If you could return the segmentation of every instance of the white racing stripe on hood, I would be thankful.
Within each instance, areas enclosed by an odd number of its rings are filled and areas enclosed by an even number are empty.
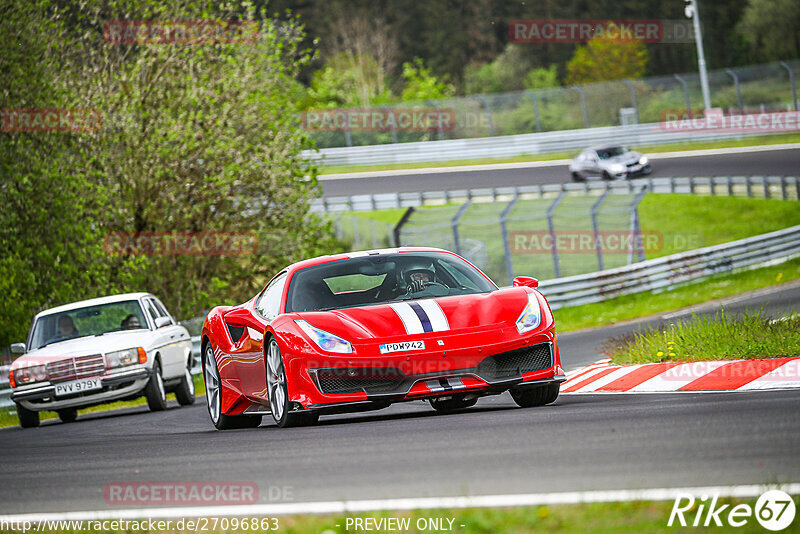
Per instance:
[[[424,331],[422,324],[418,316],[409,305],[409,303],[401,302],[399,303],[394,303],[390,304],[402,321],[406,330],[406,334],[416,334],[423,333]]]
[[[419,300],[421,301],[401,302],[391,303],[390,305],[395,311],[402,321],[406,330],[406,334],[418,334],[426,332],[446,331],[450,329],[448,321],[441,307],[434,300]]]
[[[432,300],[422,300],[417,302],[427,314],[431,324],[433,331],[445,331],[450,330],[449,324],[446,316],[438,303]]]

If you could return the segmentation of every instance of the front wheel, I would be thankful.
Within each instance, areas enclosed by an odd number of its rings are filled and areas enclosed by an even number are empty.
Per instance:
[[[195,400],[195,389],[193,377],[189,369],[186,368],[180,383],[175,390],[175,395],[178,402],[181,406],[184,406],[194,404]]]
[[[577,172],[573,172],[571,173],[572,177],[572,180],[575,182],[583,182],[584,180],[584,178]]]
[[[298,413],[292,413],[290,404],[285,368],[276,339],[272,338],[269,344],[266,357],[267,385],[271,414],[277,425],[282,428],[315,424],[319,418],[319,414],[314,412]]]
[[[254,428],[259,426],[262,420],[261,416],[246,415],[232,416],[223,414],[221,409],[222,401],[222,389],[220,376],[213,350],[209,342],[206,346],[204,353],[205,364],[204,371],[207,405],[210,417],[214,426],[218,430],[224,430],[242,428]]]
[[[40,422],[39,413],[35,411],[29,410],[25,408],[19,404],[16,404],[16,408],[19,421],[21,428],[27,428],[38,427]]]
[[[555,383],[543,386],[514,389],[510,390],[513,400],[521,407],[533,407],[546,405],[554,402],[558,398],[560,387],[560,383]]]
[[[160,361],[156,360],[153,365],[151,377],[145,388],[145,396],[150,410],[154,412],[158,411],[162,411],[166,409],[166,394],[162,374]]]

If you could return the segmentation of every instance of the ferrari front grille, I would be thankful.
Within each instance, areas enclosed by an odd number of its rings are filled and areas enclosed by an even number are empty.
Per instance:
[[[488,357],[481,362],[477,370],[478,375],[491,381],[519,376],[523,373],[543,370],[552,366],[552,348],[550,343],[542,343]]]
[[[325,394],[352,393],[364,392],[368,394],[374,394],[389,393],[402,390],[407,387],[408,381],[403,373],[394,368],[334,368],[330,369],[316,369],[316,378],[320,391]]]

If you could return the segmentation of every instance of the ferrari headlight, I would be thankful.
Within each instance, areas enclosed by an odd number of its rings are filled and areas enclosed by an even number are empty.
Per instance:
[[[646,165],[649,161],[647,157],[646,156],[642,156],[639,161],[640,164],[642,165]]]
[[[342,338],[330,333],[312,326],[304,320],[295,320],[296,323],[320,349],[327,352],[340,353],[353,353],[353,348],[351,343]]]
[[[522,334],[538,327],[541,321],[541,311],[536,294],[532,293],[528,295],[528,303],[516,322],[516,326],[519,333]]]
[[[13,370],[10,374],[9,381],[11,386],[14,387],[33,383],[47,380],[46,365],[33,365],[31,366],[18,368]]]
[[[119,351],[111,352],[106,354],[106,360],[109,368],[114,368],[140,363],[139,352],[139,348],[132,348]]]

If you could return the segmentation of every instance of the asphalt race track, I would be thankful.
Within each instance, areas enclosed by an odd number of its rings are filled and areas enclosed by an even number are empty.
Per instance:
[[[390,174],[373,177],[328,179],[324,174],[319,177],[324,196],[343,196],[360,194],[448,190],[493,187],[561,183],[572,181],[566,163],[555,166],[548,166],[495,170],[478,170],[421,174]],[[699,156],[662,158],[657,156],[652,157],[652,177],[715,176],[797,175],[800,170],[800,148]]]
[[[111,482],[218,481],[256,482],[261,503],[268,503],[272,494],[288,498],[272,502],[556,492],[560,491],[800,482],[800,459],[796,452],[800,437],[799,390],[731,393],[710,393],[563,395],[551,407],[518,409],[508,394],[484,399],[466,412],[439,416],[424,402],[398,404],[384,411],[326,417],[314,428],[278,429],[267,416],[259,429],[214,432],[202,400],[192,407],[179,409],[173,400],[166,412],[151,413],[144,407],[107,414],[85,415],[74,424],[44,423],[39,429],[0,429],[0,457],[5,467],[0,474],[0,513],[94,510],[107,508],[102,488]],[[606,338],[639,327],[636,323],[559,336],[565,368],[577,368],[598,358],[596,347]],[[726,303],[728,311],[762,307],[775,317],[800,303],[800,283],[776,291],[760,292]],[[701,313],[718,309],[719,302],[695,310]],[[656,316],[648,321],[654,324],[666,319]]]

